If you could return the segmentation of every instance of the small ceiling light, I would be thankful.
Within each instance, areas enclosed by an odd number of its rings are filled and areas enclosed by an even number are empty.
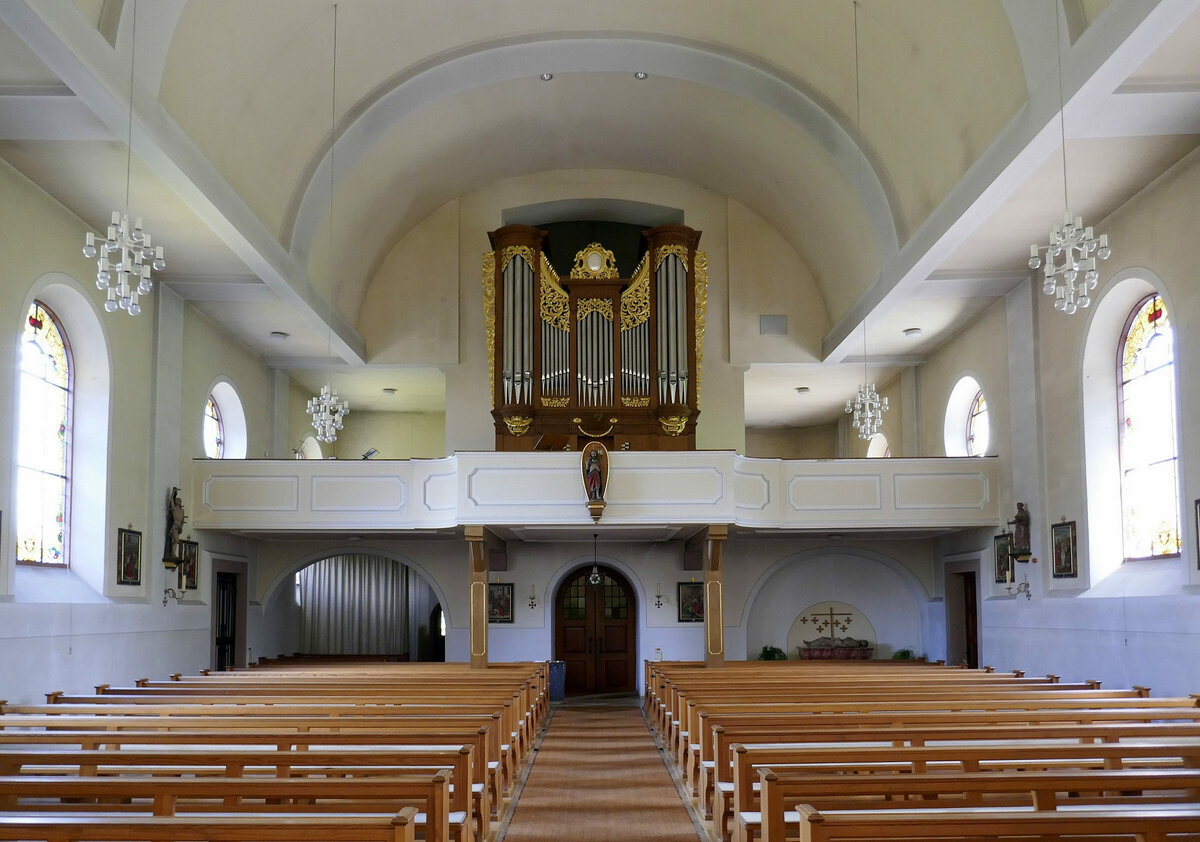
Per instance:
[[[382,393],[389,396],[393,396],[397,393],[397,389],[394,387],[382,387]]]
[[[542,73],[539,77],[541,81],[549,81],[553,79],[553,74],[546,72],[548,73]]]
[[[635,79],[640,80],[644,80],[648,78],[648,74],[645,72],[639,71],[634,73]]]
[[[282,331],[271,331],[269,335],[272,340],[277,341],[284,341],[291,337],[289,333]]]
[[[904,336],[909,337],[913,337],[920,336],[923,332],[922,328],[916,327],[911,327],[903,329]]]
[[[798,386],[793,390],[799,394],[805,394],[810,391],[810,387],[806,386]]]

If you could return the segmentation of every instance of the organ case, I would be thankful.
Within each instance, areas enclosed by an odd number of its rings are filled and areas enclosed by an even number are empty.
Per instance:
[[[706,310],[707,266],[705,254],[696,250],[701,233],[682,225],[663,225],[642,233],[646,246],[633,277],[621,278],[612,252],[595,242],[578,252],[568,279],[560,279],[544,253],[546,232],[530,226],[510,225],[489,233],[492,251],[484,255],[484,307],[491,376],[492,401],[497,450],[576,449],[595,439],[611,449],[694,450]]]

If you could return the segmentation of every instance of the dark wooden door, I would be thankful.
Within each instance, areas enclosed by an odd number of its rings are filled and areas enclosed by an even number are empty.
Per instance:
[[[978,619],[976,589],[976,574],[972,572],[962,573],[964,616],[964,629],[966,649],[966,659],[968,668],[977,669],[979,665],[978,644]]]
[[[219,672],[236,665],[235,654],[237,603],[237,573],[217,572],[215,617],[215,632],[216,668]]]
[[[636,615],[631,586],[618,572],[598,567],[599,583],[593,583],[591,569],[581,569],[561,586],[556,597],[555,659],[565,662],[565,691],[569,694],[599,693],[632,691],[635,687],[634,678],[636,651]]]

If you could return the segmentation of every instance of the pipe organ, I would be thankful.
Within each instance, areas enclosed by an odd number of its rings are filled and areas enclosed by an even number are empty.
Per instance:
[[[561,280],[544,253],[546,232],[529,226],[513,225],[488,233],[493,250],[484,256],[483,286],[497,450],[576,449],[595,439],[611,449],[694,450],[706,307],[707,257],[696,249],[701,233],[682,225],[664,225],[643,233],[646,248],[631,278],[621,278],[612,252],[596,242],[577,252],[569,277]]]

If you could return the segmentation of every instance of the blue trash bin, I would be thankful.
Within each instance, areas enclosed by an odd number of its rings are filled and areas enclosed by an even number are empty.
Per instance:
[[[549,661],[549,689],[551,701],[562,701],[565,696],[565,662],[561,661]]]

